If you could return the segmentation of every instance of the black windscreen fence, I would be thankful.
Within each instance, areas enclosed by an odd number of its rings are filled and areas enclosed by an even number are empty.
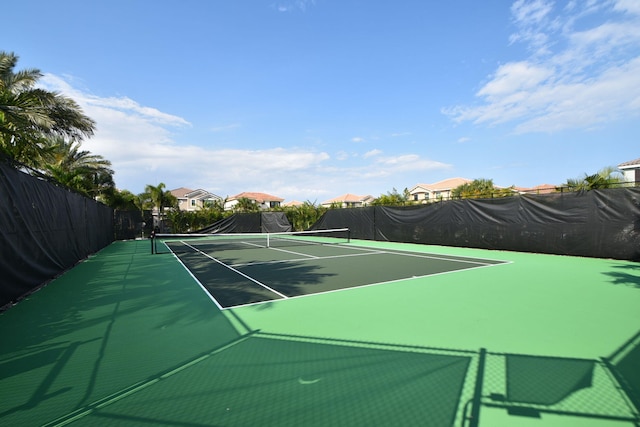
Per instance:
[[[291,231],[292,227],[284,212],[258,212],[256,213],[237,213],[223,219],[195,232],[196,234],[211,233],[263,233],[286,232]]]
[[[138,211],[128,211],[114,210],[114,234],[115,240],[129,240],[149,236],[153,228],[153,218],[151,210]]]
[[[490,199],[467,199],[442,202],[419,206],[395,207],[382,206],[329,210],[311,229],[323,229],[347,227],[351,229],[351,238],[361,239],[515,251],[631,260],[640,261],[640,188],[631,187],[582,192],[530,195]]]
[[[0,308],[12,302],[48,281],[86,257],[111,243],[114,236],[113,210],[95,201],[16,170],[0,161]]]

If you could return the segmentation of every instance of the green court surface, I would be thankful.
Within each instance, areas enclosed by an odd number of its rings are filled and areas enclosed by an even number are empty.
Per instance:
[[[33,426],[136,426],[140,425],[191,426],[405,426],[640,426],[640,264],[622,261],[391,243],[358,241],[331,248],[244,251],[203,254],[197,253],[151,255],[148,240],[115,242],[0,315],[0,425]]]
[[[496,260],[433,254],[411,251],[385,250],[340,244],[307,244],[300,246],[292,246],[285,248],[271,248],[267,247],[218,251],[216,246],[185,252],[178,252],[177,256],[198,282],[210,295],[220,308],[226,308],[334,291],[356,287],[377,285],[394,281],[416,280],[428,276],[484,267],[496,266],[506,262]]]

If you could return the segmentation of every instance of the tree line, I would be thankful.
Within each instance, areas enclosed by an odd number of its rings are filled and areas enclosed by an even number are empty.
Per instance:
[[[224,202],[216,202],[192,212],[182,211],[178,208],[177,199],[166,188],[165,184],[147,185],[143,193],[134,194],[127,190],[118,190],[115,185],[111,161],[82,149],[82,142],[95,134],[96,122],[86,115],[75,101],[56,92],[47,91],[37,86],[38,81],[43,75],[39,69],[26,69],[15,71],[19,57],[13,53],[0,51],[0,160],[20,170],[42,178],[123,211],[141,211],[155,209],[160,219],[167,219],[172,225],[172,231],[178,232],[198,230],[236,212],[256,212],[260,208],[249,199],[240,199],[232,211],[224,211]],[[622,174],[616,168],[606,167],[596,173],[568,180],[556,190],[577,191],[614,187],[623,182]],[[477,179],[451,190],[451,198],[479,198],[512,196],[516,194],[513,188],[497,188],[490,179]],[[298,206],[274,208],[285,212],[295,230],[306,230],[321,217],[327,209],[340,207],[336,204],[328,208],[309,201]],[[381,206],[404,206],[413,204],[408,189],[400,192],[395,189],[376,198],[371,204]]]

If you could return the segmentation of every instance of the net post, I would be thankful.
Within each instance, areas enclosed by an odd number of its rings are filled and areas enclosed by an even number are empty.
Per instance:
[[[156,249],[156,229],[152,230],[149,237],[150,237],[151,247],[151,254],[155,254],[157,252]]]
[[[347,243],[350,243],[351,237],[351,233],[350,228],[347,228]]]

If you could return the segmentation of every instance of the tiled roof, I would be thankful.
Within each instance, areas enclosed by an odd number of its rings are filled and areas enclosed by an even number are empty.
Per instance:
[[[447,179],[431,184],[430,188],[434,190],[450,190],[458,187],[461,185],[472,182],[473,181],[469,179],[463,178],[456,177],[458,178],[453,178]]]
[[[557,187],[556,185],[548,184],[542,184],[537,186],[528,188],[520,187],[514,187],[515,190],[522,193],[548,193],[555,192]]]
[[[196,198],[201,199],[207,199],[211,198],[216,199],[221,199],[221,197],[202,189],[193,190],[185,187],[181,187],[177,189],[171,190],[170,189],[170,193],[177,198],[180,199]]]
[[[617,166],[620,168],[622,168],[636,166],[640,166],[640,158],[633,160],[622,163]]]
[[[219,196],[202,189],[198,189],[190,192],[185,195],[190,198],[207,199],[223,199]]]
[[[243,192],[229,198],[228,201],[244,198],[257,201],[257,202],[261,203],[269,201],[275,201],[282,202],[284,199],[266,193],[254,192]]]
[[[295,200],[281,204],[283,205],[281,206],[288,207],[301,206],[305,203]]]
[[[473,182],[469,179],[463,178],[456,177],[458,178],[452,178],[439,181],[435,183],[429,184],[418,184],[411,189],[412,190],[420,187],[420,188],[431,191],[440,191],[451,190],[463,184]]]
[[[180,188],[172,190],[170,190],[170,193],[174,196],[179,199],[182,198],[182,199],[187,198],[187,194],[191,192],[193,192],[193,190],[184,187],[180,187]]]

